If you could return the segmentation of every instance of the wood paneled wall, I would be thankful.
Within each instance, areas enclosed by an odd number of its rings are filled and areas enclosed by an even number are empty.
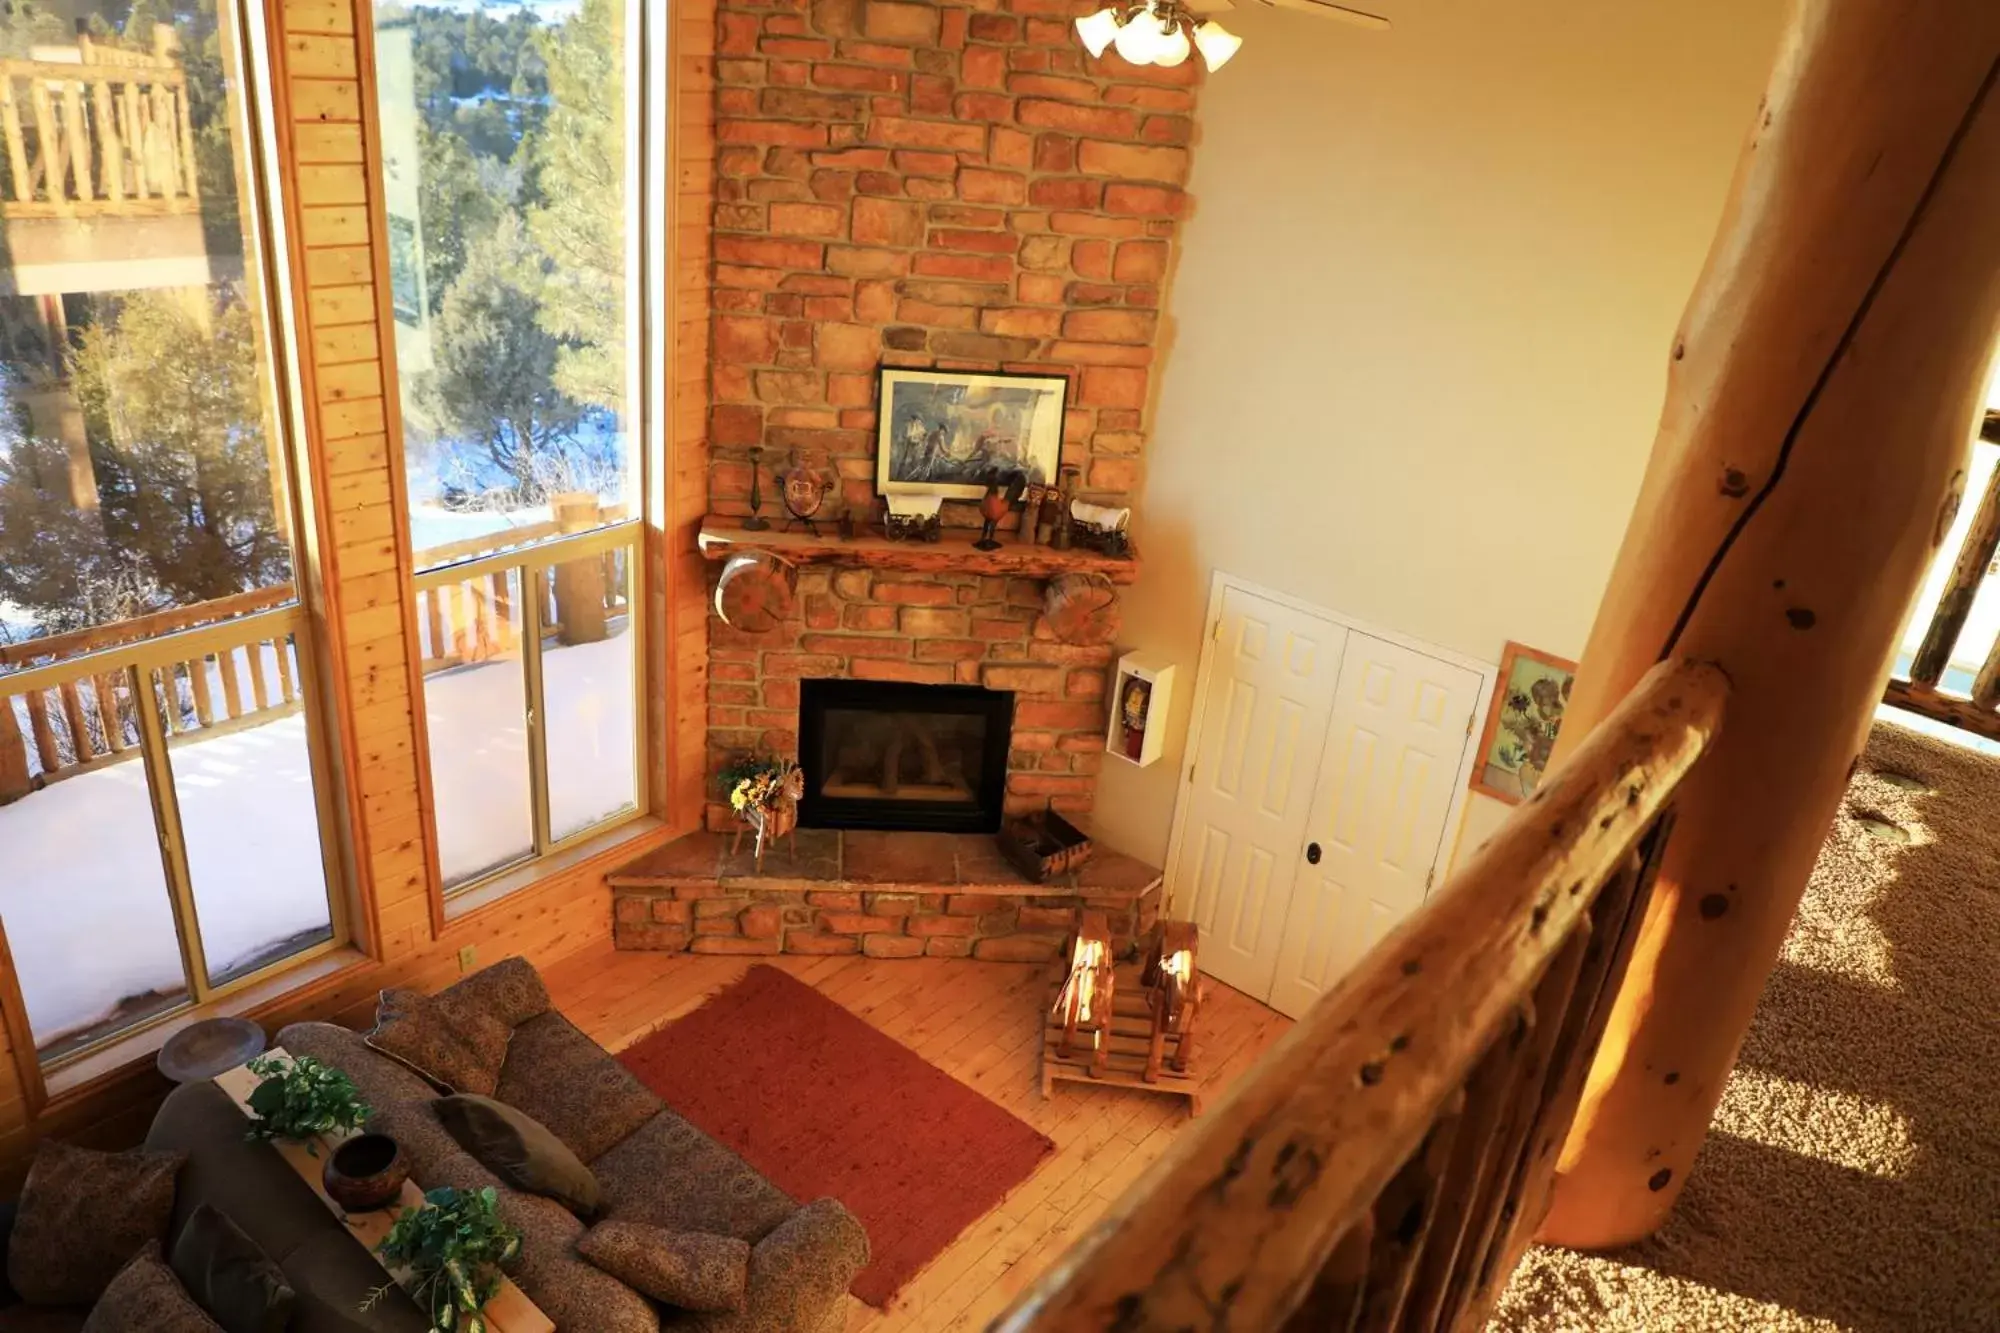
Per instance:
[[[679,0],[672,6],[668,186],[671,196],[668,224],[670,312],[664,334],[669,382],[668,445],[669,506],[667,520],[670,563],[657,585],[673,600],[666,636],[673,657],[665,697],[671,701],[672,724],[669,820],[679,832],[700,827],[706,777],[706,699],[708,664],[707,571],[694,540],[708,503],[712,220],[715,198],[715,56],[716,0]]]
[[[664,163],[666,315],[646,374],[664,395],[646,508],[653,622],[648,663],[655,705],[648,726],[654,810],[666,826],[446,924],[430,828],[410,545],[379,171],[369,0],[246,0],[265,6],[284,235],[277,261],[288,274],[296,375],[293,419],[306,443],[301,575],[319,632],[315,645],[331,728],[341,755],[341,825],[348,851],[353,937],[367,957],[250,1012],[270,1029],[307,1018],[366,1025],[378,990],[390,984],[433,990],[458,976],[457,950],[474,945],[482,964],[517,952],[542,965],[610,936],[607,871],[701,821],[707,621],[705,569],[693,542],[706,503],[709,219],[713,196],[713,0],[677,5],[670,18],[671,89]],[[138,1141],[168,1086],[145,1056],[31,1113],[19,1072],[35,1055],[9,1047],[0,1065],[0,1195],[16,1187],[36,1140],[47,1135],[112,1147]]]

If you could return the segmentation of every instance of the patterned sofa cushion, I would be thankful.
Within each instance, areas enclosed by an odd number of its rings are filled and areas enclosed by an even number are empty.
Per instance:
[[[745,1307],[751,1246],[742,1240],[703,1233],[675,1232],[637,1222],[612,1220],[596,1224],[577,1243],[577,1251],[589,1262],[658,1301],[684,1310],[735,1311]]]
[[[38,1305],[88,1305],[94,1303],[124,1266],[149,1242],[156,1248],[166,1234],[173,1213],[176,1176],[187,1158],[180,1152],[129,1151],[110,1154],[45,1139],[38,1144],[20,1200],[6,1256],[8,1282],[24,1301]]]
[[[560,1138],[584,1162],[596,1169],[594,1160],[660,1111],[664,1104],[617,1061],[560,1014],[552,1010],[521,1025],[514,1033],[493,1098],[526,1112]]]
[[[575,1247],[584,1229],[580,1222],[553,1200],[503,1189],[499,1209],[502,1219],[522,1232],[523,1247],[509,1275],[559,1329],[593,1333],[657,1333],[661,1322],[653,1304],[625,1283],[579,1258]]]
[[[704,1232],[755,1242],[774,1229],[797,1209],[797,1203],[733,1154],[671,1110],[662,1110],[591,1164],[602,1189],[601,1213],[605,1218],[643,1222],[672,1231]]]
[[[118,1272],[91,1311],[81,1333],[221,1333],[221,1327],[198,1306],[162,1258],[158,1240],[151,1240]]]

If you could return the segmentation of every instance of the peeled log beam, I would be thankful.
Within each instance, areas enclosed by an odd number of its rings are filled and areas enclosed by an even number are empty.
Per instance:
[[[730,627],[746,633],[762,633],[773,628],[793,614],[799,570],[796,566],[771,554],[758,552],[731,556],[719,575],[713,603],[717,614]]]
[[[1984,495],[1911,668],[1910,681],[1921,686],[1935,686],[1948,668],[1952,651],[1971,612],[1975,599],[2000,544],[2000,467],[1993,471]]]
[[[2000,41],[2000,7],[1986,0],[1910,5],[1894,0],[1808,0],[1797,8],[1714,245],[1674,345],[1662,425],[1637,506],[1590,639],[1557,750],[1555,774],[1652,663],[1667,654],[1717,661],[1732,679],[1731,726],[1681,790],[1678,823],[1562,1157],[1543,1239],[1591,1249],[1633,1242],[1657,1229],[1684,1184],[1886,684],[1892,643],[1911,599],[1956,513],[2000,309],[2000,98],[1992,91]]]
[[[1092,573],[1073,573],[1058,576],[1049,582],[1044,599],[1044,624],[1059,643],[1083,646],[1103,646],[1115,641],[1121,625],[1121,615],[1115,587],[1106,576]]]

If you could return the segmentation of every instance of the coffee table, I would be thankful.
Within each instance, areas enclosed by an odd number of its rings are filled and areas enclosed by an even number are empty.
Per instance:
[[[319,1156],[314,1156],[302,1142],[278,1139],[268,1141],[363,1246],[380,1262],[375,1249],[403,1209],[421,1207],[424,1201],[422,1189],[406,1180],[397,1204],[370,1212],[348,1213],[325,1193],[322,1177],[326,1159],[351,1133],[319,1135],[315,1141]],[[504,1275],[498,1292],[482,1311],[492,1333],[554,1333],[555,1325]],[[247,1062],[215,1076],[214,1081],[248,1118],[255,1118],[249,1106],[249,1097],[261,1081],[249,1070]],[[407,1275],[406,1271],[384,1267],[400,1286]],[[272,1048],[267,1057],[288,1057],[283,1048]]]

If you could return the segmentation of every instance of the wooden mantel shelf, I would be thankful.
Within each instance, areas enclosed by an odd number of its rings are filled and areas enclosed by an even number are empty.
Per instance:
[[[819,538],[799,529],[786,533],[777,519],[766,532],[744,532],[740,519],[710,515],[704,521],[697,540],[703,556],[718,562],[743,552],[767,552],[797,564],[833,564],[922,573],[958,572],[1048,579],[1071,573],[1101,573],[1115,584],[1131,584],[1137,580],[1141,563],[1136,548],[1128,556],[1115,557],[1080,548],[1063,551],[1022,542],[1014,532],[1001,533],[1002,548],[990,552],[974,549],[975,531],[947,529],[936,543],[890,541],[872,527],[867,535],[843,542],[830,524],[823,524]]]

